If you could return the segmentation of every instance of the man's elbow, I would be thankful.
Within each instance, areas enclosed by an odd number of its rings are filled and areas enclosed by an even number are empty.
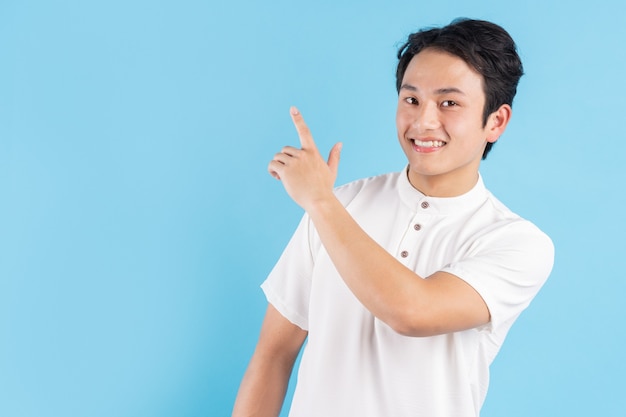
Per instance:
[[[438,310],[422,309],[418,311],[405,310],[396,314],[387,320],[383,320],[387,324],[398,334],[409,337],[427,337],[467,330],[481,326],[490,322],[491,318],[488,312],[478,312],[474,315],[468,313],[463,311],[445,312]]]
[[[400,311],[383,321],[397,333],[403,336],[412,337],[427,337],[442,334],[446,332],[437,319],[428,314],[423,311],[419,312],[404,310],[405,311]]]

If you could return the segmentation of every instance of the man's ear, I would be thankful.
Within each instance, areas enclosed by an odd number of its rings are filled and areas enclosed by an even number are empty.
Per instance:
[[[487,142],[493,143],[497,141],[499,137],[503,134],[510,119],[512,114],[511,106],[507,104],[502,104],[495,112],[491,113],[488,119],[486,128],[487,130]]]

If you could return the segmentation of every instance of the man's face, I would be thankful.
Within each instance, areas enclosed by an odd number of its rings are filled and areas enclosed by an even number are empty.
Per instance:
[[[438,196],[451,196],[466,192],[475,184],[479,165],[486,143],[495,141],[499,137],[493,132],[494,114],[483,127],[483,112],[485,101],[482,76],[475,71],[461,59],[453,55],[434,49],[426,49],[412,58],[405,72],[399,93],[396,122],[399,141],[409,161],[409,180],[414,187],[425,193]]]

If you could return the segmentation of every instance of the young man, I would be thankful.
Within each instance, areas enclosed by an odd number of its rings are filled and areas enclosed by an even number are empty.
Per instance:
[[[478,416],[487,391],[490,366],[513,322],[534,297],[551,271],[554,251],[550,239],[529,222],[511,212],[486,190],[478,170],[480,163],[507,126],[522,66],[512,39],[501,27],[485,21],[459,20],[443,28],[421,31],[412,35],[398,53],[397,86],[399,96],[396,121],[399,141],[409,163],[403,171],[357,181],[333,190],[342,144],[334,145],[326,162],[321,156],[300,113],[293,107],[291,113],[302,147],[284,147],[269,164],[269,169],[306,213],[284,253],[262,287],[269,302],[258,345],[241,385],[233,416],[278,416],[294,361],[307,337],[290,416],[358,417],[461,417]]]

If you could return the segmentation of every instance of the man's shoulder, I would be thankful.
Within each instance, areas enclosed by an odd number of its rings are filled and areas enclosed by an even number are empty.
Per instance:
[[[513,241],[520,242],[522,237],[536,245],[543,247],[552,247],[553,245],[549,236],[530,220],[523,217],[508,207],[488,190],[487,195],[487,203],[480,208],[486,212],[481,215],[488,221],[483,230],[486,234],[490,234],[504,236],[509,236]]]
[[[390,173],[383,174],[362,178],[342,185],[335,188],[335,195],[345,204],[351,201],[358,196],[366,195],[364,196],[371,197],[389,192],[394,192],[398,186],[398,180],[402,172],[392,172]]]

